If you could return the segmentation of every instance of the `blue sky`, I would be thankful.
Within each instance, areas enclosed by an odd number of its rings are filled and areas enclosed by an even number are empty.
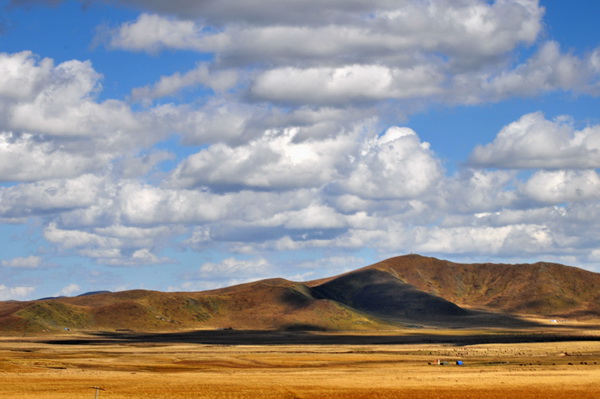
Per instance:
[[[523,0],[400,1],[288,0],[282,2],[225,0],[159,2],[154,0],[88,1],[3,0],[0,9],[0,299],[27,299],[100,290],[151,289],[166,291],[205,290],[274,276],[303,281],[337,274],[397,255],[414,252],[460,262],[511,262],[555,261],[600,272],[600,234],[594,222],[600,215],[600,51],[597,3]]]

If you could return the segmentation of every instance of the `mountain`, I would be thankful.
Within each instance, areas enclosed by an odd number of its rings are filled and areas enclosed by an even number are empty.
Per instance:
[[[365,268],[388,272],[420,290],[439,296],[460,306],[502,312],[542,316],[571,317],[600,316],[600,274],[573,267],[552,263],[540,262],[533,264],[462,264],[416,255],[409,255],[388,259]]]
[[[303,283],[279,279],[271,279],[209,291],[169,293],[141,290],[90,293],[76,297],[65,297],[23,302],[13,301],[0,302],[0,332],[6,335],[54,332],[77,329],[84,330],[101,330],[164,331],[207,328],[215,329],[342,330],[378,330],[421,325],[453,327],[494,326],[525,326],[527,322],[517,317],[523,315],[553,318],[600,318],[600,275],[573,267],[549,263],[511,265],[501,264],[462,264],[416,255],[407,255],[389,259],[342,275]]]
[[[317,293],[322,297],[339,302],[358,310],[383,317],[401,319],[401,318],[426,320],[462,316],[466,316],[468,312],[455,304],[438,296],[433,295],[417,288],[413,285],[407,283],[392,273],[374,268],[370,268],[341,276],[314,287],[313,291]]]

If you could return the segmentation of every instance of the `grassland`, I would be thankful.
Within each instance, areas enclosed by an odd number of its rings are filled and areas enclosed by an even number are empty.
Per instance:
[[[548,334],[544,331],[442,331],[406,330],[376,335],[284,332],[278,333],[241,331],[194,332],[175,334],[130,334],[72,335],[0,339],[0,398],[93,399],[96,392],[92,387],[102,387],[99,398],[232,398],[304,398],[308,399],[363,398],[600,398],[600,338],[596,329],[587,328]],[[455,365],[457,360],[464,361],[464,366]],[[449,365],[436,365],[438,359]]]

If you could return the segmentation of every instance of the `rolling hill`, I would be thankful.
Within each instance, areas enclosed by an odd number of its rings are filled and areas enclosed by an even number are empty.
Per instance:
[[[526,326],[518,316],[523,315],[553,318],[600,318],[600,275],[573,267],[549,263],[511,265],[501,264],[462,264],[416,255],[407,255],[389,259],[342,275],[303,283],[276,278],[209,291],[168,293],[143,290],[93,293],[77,297],[64,297],[22,302],[14,301],[0,302],[0,333],[5,335],[51,333],[70,330],[139,331],[167,331],[208,328],[212,329],[345,330],[360,330],[367,331],[397,328],[404,325],[420,325],[453,327],[480,326]]]
[[[600,274],[573,267],[552,263],[540,262],[533,264],[461,264],[415,255],[408,255],[389,259],[367,267],[369,269],[385,271],[394,275],[418,289],[444,298],[460,306],[491,311],[554,317],[573,317],[600,316]]]

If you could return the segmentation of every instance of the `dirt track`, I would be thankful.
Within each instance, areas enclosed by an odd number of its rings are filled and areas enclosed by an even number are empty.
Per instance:
[[[69,344],[48,343],[48,339],[0,339],[0,398],[95,398],[94,385],[107,389],[98,393],[101,398],[382,398],[600,398],[600,341],[515,343],[463,345],[438,343],[422,344],[322,344],[236,345],[167,342],[117,342],[104,341]],[[449,365],[435,365],[437,359]],[[465,364],[457,367],[456,360],[462,360]]]

